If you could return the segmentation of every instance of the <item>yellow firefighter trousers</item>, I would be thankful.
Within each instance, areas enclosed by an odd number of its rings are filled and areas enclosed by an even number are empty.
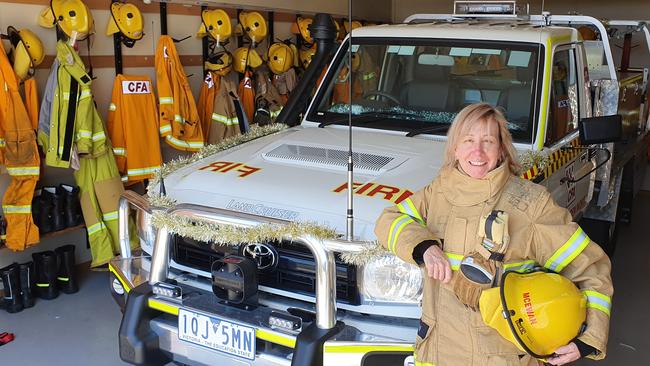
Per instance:
[[[92,258],[91,267],[99,266],[107,263],[119,250],[118,219],[118,209],[120,196],[124,190],[119,172],[111,149],[107,149],[105,153],[96,158],[90,157],[80,157],[80,169],[74,173],[76,182],[80,189],[80,202],[87,229],[91,250]]]

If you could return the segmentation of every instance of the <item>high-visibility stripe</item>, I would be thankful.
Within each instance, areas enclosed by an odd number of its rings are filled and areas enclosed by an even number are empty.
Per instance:
[[[584,233],[583,229],[579,227],[563,246],[559,248],[547,261],[543,266],[555,272],[561,272],[563,268],[567,266],[573,259],[581,253],[590,241],[589,237]]]
[[[464,257],[463,255],[446,252],[445,253],[450,263],[450,265],[452,270],[458,270],[460,267],[461,262]]]
[[[44,288],[46,288],[50,286],[48,283],[36,283],[37,287]]]
[[[123,148],[113,147],[113,151],[114,155],[121,156],[127,156],[127,152],[125,148]]]
[[[5,240],[6,240],[6,234],[2,234],[1,236],[0,234],[0,239]]]
[[[58,277],[57,275],[57,280],[68,282],[69,280],[69,278],[67,277]]]
[[[234,125],[238,125],[239,123],[238,118],[236,117],[231,118],[224,115],[216,114],[218,113],[213,113],[212,115],[212,119],[214,122],[218,122],[224,124],[228,126]]]
[[[422,225],[425,225],[424,221],[410,198],[407,198],[401,202],[397,205],[399,211],[410,216],[411,217],[416,221]]]
[[[121,179],[122,182],[128,182],[128,176],[122,176]]]
[[[39,176],[40,172],[40,167],[7,167],[6,169],[10,176]]]
[[[104,230],[106,230],[106,227],[104,223],[103,222],[99,222],[99,223],[94,224],[87,227],[87,231],[89,236],[96,234]]]
[[[154,309],[173,315],[178,315],[179,311],[178,307],[150,298],[149,300],[148,298],[148,306],[153,309]]]
[[[110,103],[109,107],[109,111],[116,111],[117,107],[114,103]]]
[[[165,138],[172,144],[176,146],[186,148],[199,149],[203,147],[204,146],[203,142],[192,142],[184,141],[174,138],[176,137],[170,136],[169,135]]]
[[[263,340],[276,344],[291,348],[295,348],[295,344],[296,342],[295,338],[291,338],[280,334],[262,329],[256,329],[256,337]]]
[[[609,316],[611,311],[611,298],[608,296],[593,290],[585,290],[583,292],[587,298],[587,306],[591,308],[597,309],[604,312]]]
[[[82,90],[81,94],[79,96],[78,100],[86,99],[87,98],[92,97],[92,92],[88,89],[84,89],[86,90]]]
[[[100,141],[105,139],[106,137],[104,132],[102,131],[97,133],[96,133],[92,135],[92,141]]]
[[[410,222],[415,222],[409,215],[404,214],[395,219],[391,225],[390,230],[389,228],[388,247],[389,251],[395,253],[395,249],[394,247],[397,241],[397,238],[404,226]]]
[[[160,97],[159,100],[159,104],[163,105],[166,104],[173,104],[174,100],[173,97]]]
[[[65,101],[69,101],[70,94],[68,93],[70,92],[63,92],[63,100]]]
[[[380,345],[382,344],[372,345],[365,344],[359,345],[353,345],[347,344],[339,345],[335,343],[330,344],[324,344],[324,353],[357,353],[364,354],[372,352],[409,352],[413,353],[414,349],[413,345],[406,345],[402,346],[396,345]]]
[[[119,215],[117,210],[110,212],[103,214],[103,220],[106,221],[113,221],[118,219]]]
[[[92,134],[92,132],[93,131],[80,129],[77,133],[77,138],[78,140],[84,138],[91,138]]]
[[[422,362],[417,360],[417,355],[414,353],[415,366],[437,366],[433,363],[427,362]]]
[[[4,138],[0,138],[0,147],[6,147],[6,140]]]
[[[361,79],[365,81],[370,80],[376,77],[376,73],[374,72],[369,72],[371,73],[363,74]]]
[[[149,174],[155,173],[159,171],[161,167],[159,166],[153,166],[155,167],[150,167],[138,169],[128,169],[127,174],[129,176],[135,176]]]
[[[121,277],[117,272],[117,270],[109,263],[108,267],[110,272],[112,272],[121,284],[125,291],[127,293],[131,291],[131,287],[127,285],[127,284]]]
[[[162,134],[167,132],[171,132],[172,128],[171,125],[167,124],[168,125],[164,125],[160,126],[159,131]]]
[[[31,205],[3,205],[3,210],[5,214],[30,214],[31,212]]]
[[[181,124],[184,124],[185,122],[184,118],[180,115],[175,115],[174,117],[174,121]]]
[[[525,261],[510,263],[505,263],[503,267],[505,272],[506,271],[512,271],[520,273],[525,273],[530,271],[536,267],[538,266],[537,262],[533,260],[525,260]]]

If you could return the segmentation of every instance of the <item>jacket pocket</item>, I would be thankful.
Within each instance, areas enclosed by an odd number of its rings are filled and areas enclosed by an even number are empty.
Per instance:
[[[32,130],[22,130],[17,131],[6,131],[6,141],[5,158],[8,166],[23,166],[26,164],[30,164],[36,160],[36,151],[35,136]]]
[[[444,244],[444,249],[446,252],[450,252],[458,254],[464,254],[465,252],[466,231],[467,227],[467,221],[465,218],[453,217],[448,223],[445,231]]]
[[[431,319],[423,314],[419,325],[415,343],[415,353],[419,362],[435,362],[434,355],[435,357],[436,348],[434,340],[435,336],[435,320]]]
[[[517,356],[525,353],[517,348],[516,346],[504,338],[495,330],[487,326],[476,327],[475,329],[477,336],[478,349],[480,353],[487,356],[491,355],[498,356]],[[518,358],[519,357],[514,357],[513,359]]]

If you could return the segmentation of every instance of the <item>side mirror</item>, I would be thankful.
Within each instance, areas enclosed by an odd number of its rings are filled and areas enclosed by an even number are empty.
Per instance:
[[[622,116],[618,114],[614,115],[597,117],[585,118],[579,121],[579,140],[582,145],[588,145],[613,142],[620,140],[622,133]]]

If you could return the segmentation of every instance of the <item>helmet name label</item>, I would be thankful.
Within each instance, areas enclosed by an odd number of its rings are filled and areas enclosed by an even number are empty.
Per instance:
[[[536,316],[533,307],[529,292],[525,292],[524,294],[523,292],[523,302],[526,312],[526,314],[531,325],[535,325],[537,322]]]
[[[149,81],[122,81],[122,89],[123,94],[151,94],[151,87]]]

